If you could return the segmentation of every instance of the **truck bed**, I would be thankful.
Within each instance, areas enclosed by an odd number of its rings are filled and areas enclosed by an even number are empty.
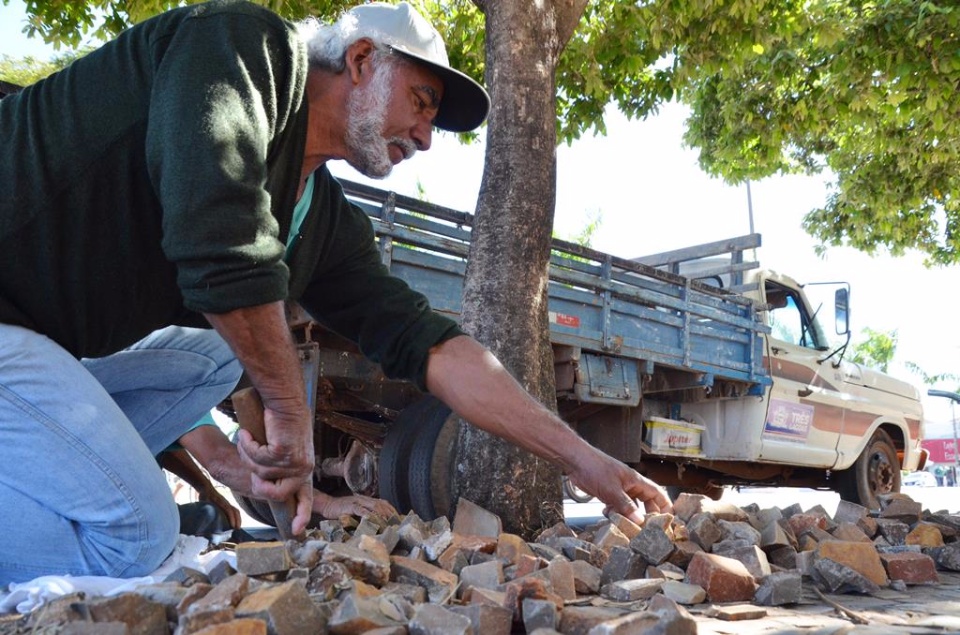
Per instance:
[[[549,293],[550,339],[555,346],[567,346],[583,352],[619,357],[644,374],[653,374],[657,366],[697,373],[705,386],[717,379],[745,382],[759,389],[771,382],[763,363],[762,333],[767,329],[758,320],[753,302],[743,296],[646,265],[555,239],[551,256]],[[461,296],[471,235],[472,215],[353,182],[341,181],[347,196],[372,218],[383,260],[392,272],[428,297],[434,309],[457,319],[461,311]]]

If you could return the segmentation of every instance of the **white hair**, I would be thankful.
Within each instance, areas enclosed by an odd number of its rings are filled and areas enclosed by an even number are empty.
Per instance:
[[[346,65],[345,58],[347,48],[360,39],[367,38],[371,40],[379,54],[391,54],[391,49],[384,44],[385,35],[375,29],[360,30],[356,17],[349,13],[344,13],[335,24],[325,24],[314,17],[306,18],[297,24],[297,31],[307,50],[308,61],[311,67],[319,67],[337,73],[342,72]]]

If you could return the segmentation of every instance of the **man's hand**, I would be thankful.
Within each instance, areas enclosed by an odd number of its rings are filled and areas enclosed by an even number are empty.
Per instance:
[[[284,501],[291,497],[296,498],[296,512],[291,529],[296,536],[305,530],[312,514],[313,496],[312,478],[314,466],[314,452],[311,426],[291,424],[289,420],[291,415],[264,407],[264,421],[267,443],[261,445],[247,430],[241,429],[238,436],[238,447],[240,455],[251,471],[251,494],[257,498]]]
[[[375,514],[384,518],[399,514],[389,502],[381,499],[358,495],[336,497],[315,490],[314,494],[313,511],[327,519],[335,519],[343,515],[363,516],[369,514]]]
[[[644,477],[628,466],[591,446],[584,444],[585,451],[568,476],[575,485],[598,498],[607,505],[607,510],[613,510],[639,524],[643,523],[643,513],[638,506],[638,502],[643,503],[645,513],[668,513],[672,511],[672,504],[665,490],[654,482]]]

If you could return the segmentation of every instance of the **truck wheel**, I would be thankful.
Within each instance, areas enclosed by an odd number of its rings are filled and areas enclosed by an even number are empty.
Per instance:
[[[450,492],[450,472],[456,437],[456,419],[449,408],[434,397],[426,397],[405,408],[390,426],[380,455],[379,470],[380,496],[390,502],[402,513],[412,510],[426,521],[448,513]]]
[[[570,499],[577,503],[586,503],[593,500],[593,496],[582,490],[571,482],[568,477],[564,476],[562,482],[563,493],[565,497]]]
[[[451,516],[452,483],[458,431],[458,417],[444,404],[434,398],[430,399],[436,402],[422,422],[422,428],[414,441],[409,462],[408,479],[411,507],[422,519],[430,520],[443,516]]]
[[[885,431],[878,429],[873,435],[866,447],[853,466],[839,473],[837,490],[842,499],[857,503],[875,511],[880,508],[878,495],[899,492],[901,485],[900,465],[892,439]]]
[[[245,513],[256,521],[269,526],[276,526],[268,501],[250,498],[239,494],[231,490],[238,507]]]

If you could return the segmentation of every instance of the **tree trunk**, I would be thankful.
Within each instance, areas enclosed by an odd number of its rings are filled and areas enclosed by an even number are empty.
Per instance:
[[[555,410],[556,405],[553,364],[547,321],[547,272],[555,205],[556,167],[556,131],[555,72],[557,57],[573,30],[568,24],[577,22],[587,0],[534,3],[518,0],[479,3],[486,16],[486,80],[493,102],[488,124],[486,157],[466,275],[462,313],[464,328],[493,351],[505,366],[532,395]],[[506,531],[529,537],[539,529],[562,519],[560,472],[555,467],[514,446],[473,427],[462,424],[458,435],[454,500],[460,495],[500,515]]]

